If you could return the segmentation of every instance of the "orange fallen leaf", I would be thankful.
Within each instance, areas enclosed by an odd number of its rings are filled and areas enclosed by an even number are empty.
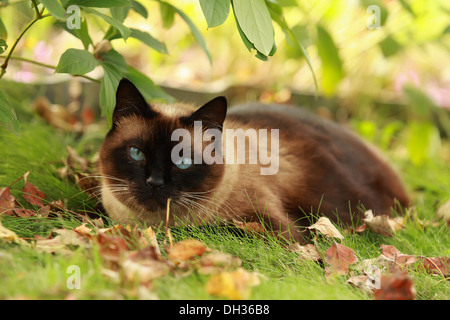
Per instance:
[[[447,278],[450,274],[450,257],[427,257],[415,255],[410,255],[401,253],[398,249],[391,245],[381,245],[380,248],[381,248],[382,256],[392,261],[397,265],[403,267],[413,267],[418,268],[423,267],[427,272],[435,274],[439,274]]]
[[[411,280],[407,275],[405,271],[401,272],[397,271],[392,274],[386,274],[381,276],[380,289],[375,290],[374,294],[375,300],[413,300],[415,297],[415,289]]]
[[[91,232],[92,230],[86,226],[86,223],[84,223],[79,226],[75,228],[74,227],[74,231],[80,234],[88,237],[89,239],[91,236]]]
[[[168,262],[163,259],[155,247],[149,246],[136,252],[129,253],[121,264],[125,279],[126,280],[134,283],[138,281],[143,284],[148,284],[152,280],[167,274],[170,270]]]
[[[197,256],[202,256],[208,249],[201,241],[193,239],[187,239],[174,244],[169,253],[168,256],[170,260],[179,261],[186,261],[191,259]]]
[[[156,238],[156,234],[151,227],[148,227],[148,228],[142,231],[142,234],[140,239],[141,241],[144,245],[144,247],[150,245],[154,247],[157,251],[159,254],[160,252],[160,250],[159,245]]]
[[[41,208],[44,206],[43,201],[45,197],[44,193],[40,190],[34,185],[27,181],[28,176],[30,172],[29,170],[28,172],[23,175],[24,181],[25,181],[25,185],[22,190],[23,192],[23,198],[29,203],[33,205],[35,205]]]
[[[335,243],[325,252],[325,260],[330,266],[326,268],[327,274],[334,273],[340,275],[344,275],[348,273],[350,265],[355,264],[358,260],[353,250],[343,245]]]
[[[236,227],[250,233],[264,233],[267,231],[266,230],[261,223],[257,222],[249,222],[241,221],[233,219],[233,223],[234,223]]]
[[[14,212],[17,216],[25,218],[30,217],[36,215],[36,212],[34,210],[21,208],[14,208]]]
[[[123,256],[124,253],[128,248],[127,244],[123,238],[123,237],[116,235],[109,235],[105,233],[98,233],[96,240],[98,244],[100,249],[99,251],[100,255],[104,261],[113,265],[116,266]]]
[[[231,272],[230,271],[222,272],[218,274],[211,276],[208,281],[206,285],[206,289],[209,294],[234,300],[248,299],[251,293],[251,288],[260,284],[259,276],[255,273],[251,273],[241,268]]]
[[[445,277],[450,277],[450,257],[429,257],[431,258],[426,258],[423,263],[424,268],[430,273],[443,275]]]
[[[5,187],[0,189],[0,215],[2,214],[6,214],[10,215],[14,212],[12,210],[14,209],[15,203],[15,197],[11,195],[10,189],[9,187]]]

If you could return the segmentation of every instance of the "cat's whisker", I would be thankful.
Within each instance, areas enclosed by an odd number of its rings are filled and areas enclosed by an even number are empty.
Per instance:
[[[182,198],[180,198],[183,203],[185,203],[185,205],[190,207],[190,209],[196,209],[197,211],[198,212],[193,212],[198,216],[205,216],[209,217],[210,220],[212,220],[216,217],[217,217],[215,214],[217,211],[211,208],[196,200],[207,202],[217,208],[217,205],[212,201],[210,199],[204,198],[201,199],[197,197],[197,199],[191,195],[188,195],[184,193]]]
[[[195,195],[191,193],[187,193],[183,192],[183,195],[193,200],[196,200],[208,202],[209,204],[213,205],[214,209],[222,208],[226,210],[228,212],[226,213],[231,213],[234,215],[236,215],[235,211],[232,207],[225,203],[223,203],[220,205],[217,204],[215,200],[213,200],[213,198],[201,195]]]

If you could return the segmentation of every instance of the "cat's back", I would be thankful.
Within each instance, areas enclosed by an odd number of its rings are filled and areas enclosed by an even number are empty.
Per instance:
[[[239,126],[266,129],[279,129],[281,134],[287,134],[295,136],[303,136],[308,135],[312,136],[316,139],[326,138],[330,136],[336,136],[348,138],[358,138],[348,130],[332,121],[315,115],[297,106],[274,104],[251,103],[234,106],[230,108],[227,114],[226,122],[226,126],[235,128]]]
[[[322,149],[340,160],[344,164],[352,165],[356,162],[367,161],[366,156],[373,157],[376,151],[364,142],[347,128],[332,121],[315,115],[299,107],[287,105],[272,104],[250,103],[251,104],[238,105],[229,109],[224,127],[235,129],[239,128],[268,129],[273,129],[278,130],[280,139],[280,147],[294,150],[301,153],[302,158],[308,157],[308,155],[315,154]],[[355,152],[360,156],[355,157]]]
[[[356,200],[368,199],[364,202],[373,208],[385,208],[392,204],[392,199],[397,199],[405,206],[409,203],[409,199],[397,175],[378,150],[364,141],[347,128],[332,121],[315,115],[299,107],[272,104],[251,103],[230,108],[223,128],[232,128],[277,129],[279,133],[279,156],[280,160],[279,177],[291,180],[289,186],[298,185],[298,189],[304,186],[305,190],[322,191],[330,198],[344,197],[340,194],[354,194]],[[286,167],[289,171],[284,173]]]

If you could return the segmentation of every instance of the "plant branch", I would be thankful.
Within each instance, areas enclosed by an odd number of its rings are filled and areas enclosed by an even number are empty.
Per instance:
[[[42,15],[44,8],[39,12],[36,1],[32,0],[33,7],[35,8],[36,15],[34,19],[24,28],[15,41],[8,53],[3,64],[0,67],[0,79],[6,73],[6,69],[8,65],[8,63],[17,45],[26,32],[39,20],[43,18],[50,16],[48,15]]]
[[[38,7],[38,3],[37,5],[36,0],[31,0],[33,4],[34,10],[35,8],[36,17],[40,16],[40,13]]]
[[[29,63],[43,67],[51,69],[56,70],[56,66],[39,62],[37,61],[26,58],[15,56],[10,56],[11,61],[12,60],[16,60],[25,62]],[[100,83],[100,80],[84,75],[75,75],[73,76],[81,77],[94,82]],[[4,56],[0,56],[0,58],[7,58]]]

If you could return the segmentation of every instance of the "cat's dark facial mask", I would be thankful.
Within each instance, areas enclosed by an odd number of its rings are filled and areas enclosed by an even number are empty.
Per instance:
[[[132,83],[125,79],[120,82],[116,97],[116,106],[113,117],[113,125],[106,137],[100,152],[100,162],[102,173],[109,188],[116,198],[125,205],[137,211],[154,211],[165,208],[168,197],[175,201],[183,197],[183,193],[202,193],[206,194],[220,183],[223,173],[223,166],[219,164],[193,164],[194,155],[191,156],[192,161],[187,157],[178,163],[174,163],[171,158],[171,150],[180,142],[171,140],[172,131],[181,128],[191,130],[195,121],[201,121],[206,124],[222,127],[226,112],[226,102],[224,98],[216,98],[198,110],[181,116],[174,116],[152,109]]]

